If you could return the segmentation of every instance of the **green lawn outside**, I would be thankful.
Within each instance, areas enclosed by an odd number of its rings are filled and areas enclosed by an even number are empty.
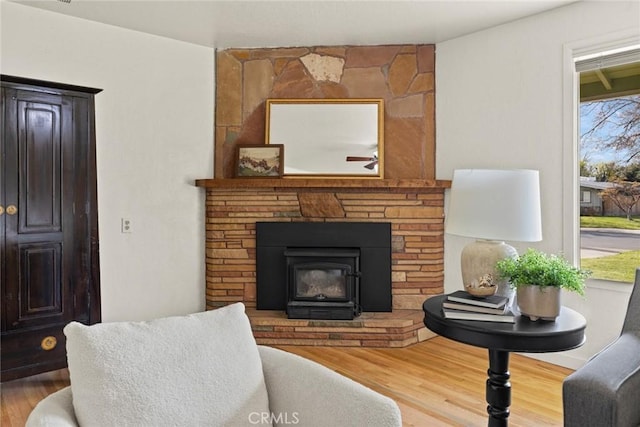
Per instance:
[[[614,217],[592,216],[580,216],[580,226],[583,228],[612,228],[623,229],[640,230],[640,217],[637,216],[633,217],[631,221],[627,220],[626,217]]]
[[[627,251],[619,254],[597,258],[591,258],[581,259],[581,268],[592,271],[592,278],[610,280],[631,283],[634,281],[636,268],[640,265],[640,251]]]

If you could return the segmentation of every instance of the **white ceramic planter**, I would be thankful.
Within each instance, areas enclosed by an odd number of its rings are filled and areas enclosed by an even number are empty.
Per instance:
[[[545,320],[554,320],[560,314],[561,299],[560,288],[548,286],[544,287],[536,286],[522,286],[517,289],[517,304],[521,314],[527,316],[533,321],[540,319]]]

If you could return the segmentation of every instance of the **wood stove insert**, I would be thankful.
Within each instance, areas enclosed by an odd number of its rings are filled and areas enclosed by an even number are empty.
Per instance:
[[[390,312],[392,307],[391,284],[391,225],[387,223],[273,223],[256,223],[257,310],[286,310],[290,318],[323,319],[352,319],[363,311],[373,311]]]
[[[287,306],[286,311],[289,318],[300,319],[323,319],[350,320],[359,315],[361,311],[359,289],[359,282],[360,276],[359,265],[360,251],[329,248],[307,249],[294,248],[285,250],[287,269]]]

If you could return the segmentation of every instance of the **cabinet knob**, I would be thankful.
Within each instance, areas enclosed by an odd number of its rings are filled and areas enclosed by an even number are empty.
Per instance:
[[[15,205],[8,205],[6,209],[6,213],[9,215],[14,215],[17,213],[18,209]]]
[[[4,214],[4,207],[0,205],[0,216]]]
[[[46,336],[41,342],[41,348],[46,351],[48,351],[52,350],[56,347],[57,343],[57,339],[53,336]]]

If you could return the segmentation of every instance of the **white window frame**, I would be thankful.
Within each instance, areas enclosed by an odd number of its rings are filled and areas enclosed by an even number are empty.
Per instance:
[[[574,265],[578,265],[580,260],[580,236],[579,213],[580,204],[579,167],[578,157],[579,153],[578,131],[579,127],[579,74],[575,69],[575,58],[597,53],[640,44],[640,36],[636,27],[590,39],[571,42],[564,45],[563,54],[563,111],[564,115],[563,124],[563,220],[563,233],[562,244],[564,256]]]

